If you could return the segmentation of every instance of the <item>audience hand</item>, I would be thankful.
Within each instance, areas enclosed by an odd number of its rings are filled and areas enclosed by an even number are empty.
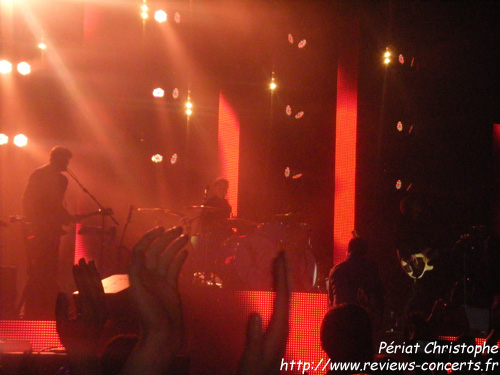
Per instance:
[[[107,312],[104,291],[100,277],[96,269],[94,261],[88,262],[88,265],[82,257],[77,265],[73,265],[73,275],[79,293],[77,317],[71,320],[69,318],[69,301],[67,295],[63,293],[59,293],[56,304],[56,328],[60,338],[61,342],[65,347],[70,361],[72,365],[73,372],[90,374],[95,373],[99,373],[97,361],[97,350],[99,342],[107,317]]]
[[[178,290],[178,275],[187,256],[187,250],[182,250],[188,241],[188,236],[182,234],[182,227],[176,227],[166,231],[162,227],[158,227],[145,234],[132,250],[132,260],[129,268],[130,288],[130,297],[137,311],[142,330],[140,341],[129,358],[122,374],[163,374],[168,368],[172,359],[181,347],[183,335],[183,323],[181,302]]]
[[[265,333],[263,333],[261,316],[257,313],[252,314],[248,321],[246,339],[246,346],[238,366],[238,375],[250,375],[279,374],[281,360],[284,356],[288,334],[289,318],[289,311],[290,291],[288,270],[284,253],[282,252],[276,259],[273,266],[274,288],[276,295],[274,303],[273,312],[269,325]]]

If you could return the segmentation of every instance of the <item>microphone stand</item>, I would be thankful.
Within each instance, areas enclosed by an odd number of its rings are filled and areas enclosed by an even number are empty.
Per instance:
[[[78,179],[75,174],[68,169],[65,170],[71,178],[76,182],[83,192],[87,194],[97,205],[101,211],[105,211],[105,207],[99,202],[95,196],[88,191]],[[101,213],[101,246],[100,253],[101,261],[104,253],[104,240],[105,232],[104,234],[105,222],[105,215]],[[119,225],[118,221],[114,218],[113,214],[109,215],[111,219],[117,226]]]

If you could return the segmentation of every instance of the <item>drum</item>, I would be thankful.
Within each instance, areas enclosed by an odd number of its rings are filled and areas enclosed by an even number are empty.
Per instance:
[[[269,238],[260,234],[230,237],[223,243],[217,262],[217,273],[222,279],[223,287],[231,289],[256,290],[272,290],[273,285],[272,270],[273,262],[281,249],[279,245]],[[292,281],[292,291],[310,291],[314,286],[317,278],[317,266],[314,258],[309,248],[285,249]]]
[[[304,223],[266,222],[268,223],[261,223],[257,228],[257,233],[267,238],[281,248],[286,250],[293,249],[297,250],[298,249],[310,248],[311,243],[310,236],[310,229],[308,224]]]

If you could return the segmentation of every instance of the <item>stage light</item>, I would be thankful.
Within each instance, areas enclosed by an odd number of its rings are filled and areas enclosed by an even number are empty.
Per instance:
[[[46,50],[47,46],[44,42],[40,42],[38,45],[38,48],[42,50]]]
[[[294,39],[292,35],[293,34],[288,34],[288,41],[291,45],[292,44],[294,43]]]
[[[291,116],[292,112],[291,106],[289,105],[287,105],[286,108],[286,114],[289,116]]]
[[[171,157],[170,162],[172,165],[176,164],[176,163],[178,159],[178,156],[175,152]]]
[[[401,180],[397,180],[396,185],[397,186],[395,186],[397,190],[400,190],[402,186],[402,182]]]
[[[176,88],[174,88],[173,92],[172,90],[172,95],[173,99],[178,99],[179,95],[179,90]]]
[[[164,97],[164,90],[160,88],[155,88],[153,91],[153,96],[157,98],[161,98]]]
[[[293,174],[292,179],[298,179],[302,177],[304,175],[301,173],[299,173],[294,175]]]
[[[295,119],[299,119],[303,117],[304,113],[304,111],[302,111],[298,112],[295,116]]]
[[[22,62],[17,65],[17,71],[22,75],[26,75],[30,73],[31,73],[31,65],[26,62]]]
[[[284,174],[286,178],[290,177],[290,173],[291,173],[290,167],[286,167],[284,173]]]
[[[271,90],[275,90],[277,88],[277,84],[275,82],[273,77],[269,86]]]
[[[9,137],[6,135],[2,133],[0,133],[0,145],[4,145],[8,143]]]
[[[160,154],[156,154],[152,156],[151,159],[154,163],[161,163],[163,160],[163,156]]]
[[[28,139],[25,135],[21,134],[19,134],[14,137],[14,144],[19,147],[23,147],[27,145],[28,141]]]
[[[149,9],[145,2],[144,3],[141,7],[141,17],[144,21],[145,20],[149,17],[148,15],[148,11]]]
[[[174,15],[174,20],[178,25],[181,21],[181,16],[179,12],[176,12]]]
[[[401,54],[400,53],[398,60],[400,64],[404,64],[405,60],[404,61],[404,56]]]
[[[157,22],[162,23],[167,21],[167,13],[163,10],[159,10],[155,12],[155,16],[154,17]]]
[[[387,47],[386,50],[383,56],[384,56],[384,64],[388,65],[391,61],[390,56],[391,58],[391,53]]]
[[[308,42],[304,39],[298,43],[298,48],[301,49],[305,47],[307,43]]]
[[[0,73],[3,74],[7,74],[11,72],[12,70],[12,65],[9,61],[5,60],[1,60],[0,63]]]
[[[400,120],[397,124],[397,130],[400,132],[404,131],[403,130],[403,125],[401,121]]]
[[[188,97],[185,105],[186,109],[186,113],[189,117],[192,113],[192,111],[193,105],[190,100],[190,90],[188,90]]]

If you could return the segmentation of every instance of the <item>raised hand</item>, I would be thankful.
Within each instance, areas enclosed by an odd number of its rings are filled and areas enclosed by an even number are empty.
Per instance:
[[[273,308],[273,313],[267,330],[263,333],[261,316],[257,313],[252,314],[249,318],[247,327],[246,342],[246,346],[238,366],[238,375],[250,375],[279,374],[281,360],[285,353],[289,323],[289,311],[290,291],[288,270],[284,253],[282,251],[274,262],[273,268],[274,288],[276,295]]]
[[[72,367],[72,371],[76,373],[94,374],[99,373],[97,361],[97,350],[99,342],[107,317],[107,312],[104,291],[100,277],[96,269],[94,261],[88,262],[88,265],[82,257],[77,265],[73,265],[73,275],[79,293],[77,313],[76,319],[69,319],[69,301],[67,295],[63,293],[59,293],[56,304],[56,327],[61,342],[66,349]]]
[[[163,374],[168,368],[174,355],[178,352],[182,343],[183,335],[183,323],[181,302],[177,282],[180,270],[187,256],[187,250],[182,250],[188,241],[188,236],[182,234],[182,227],[176,227],[166,231],[162,227],[158,227],[145,234],[132,250],[132,260],[129,268],[130,290],[130,295],[132,302],[136,309],[142,330],[140,342],[129,358],[121,374]]]

